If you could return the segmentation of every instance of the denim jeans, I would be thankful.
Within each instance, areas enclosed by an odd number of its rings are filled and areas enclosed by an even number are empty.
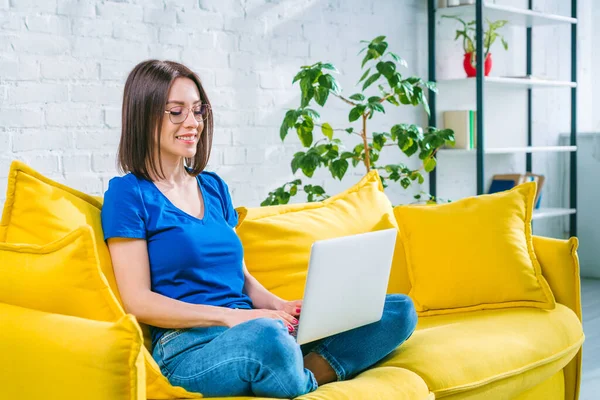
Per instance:
[[[335,370],[338,380],[349,379],[373,365],[389,354],[412,335],[417,322],[417,317],[412,300],[404,294],[393,294],[386,297],[383,315],[380,321],[299,346],[282,321],[273,319],[261,318],[248,321],[230,328],[222,326],[188,328],[169,330],[159,340],[153,350],[153,356],[164,374],[173,385],[182,387],[191,392],[200,392],[207,397],[230,396],[254,396],[293,398],[315,390],[318,385],[312,372],[304,367],[303,356],[312,351],[322,356]]]

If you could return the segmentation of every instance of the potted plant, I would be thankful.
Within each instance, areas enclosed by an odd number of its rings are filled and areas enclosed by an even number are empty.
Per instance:
[[[436,167],[436,151],[445,144],[454,144],[454,132],[448,129],[439,130],[434,127],[422,128],[414,124],[398,123],[382,132],[368,133],[367,122],[378,113],[385,113],[384,104],[396,106],[407,105],[416,106],[421,104],[429,115],[429,108],[426,95],[427,90],[437,91],[435,85],[414,76],[404,77],[399,70],[401,66],[406,67],[407,63],[396,54],[389,51],[385,36],[380,36],[370,41],[361,41],[367,45],[359,53],[366,52],[362,62],[363,73],[357,84],[362,84],[362,90],[349,96],[344,95],[337,81],[331,73],[338,73],[337,69],[330,63],[317,62],[311,65],[303,66],[293,79],[293,83],[298,82],[301,90],[301,103],[299,108],[287,110],[280,129],[280,137],[283,142],[291,129],[296,132],[305,151],[297,151],[291,161],[292,174],[300,171],[310,179],[318,168],[327,168],[335,179],[342,180],[348,169],[363,164],[366,172],[378,168],[384,188],[391,181],[396,182],[406,189],[416,180],[420,185],[425,181],[422,172],[430,172]],[[302,179],[295,179],[270,192],[260,206],[285,204],[300,191],[306,192],[308,202],[319,201],[329,197],[322,186],[308,184],[302,185]],[[323,108],[333,96],[349,106],[348,122],[359,126],[334,127],[327,122],[321,122],[320,114],[308,105],[313,101]],[[383,165],[377,164],[381,152],[392,145],[409,157],[416,155],[422,160],[420,167],[413,170],[403,163]],[[344,142],[348,142],[351,137],[358,137],[361,142],[349,150],[345,149]],[[377,87],[379,94],[363,95],[367,89]],[[320,128],[320,138],[316,137],[316,128]],[[422,199],[422,195],[416,195],[416,199]]]
[[[463,25],[463,29],[457,29],[455,41],[462,37],[464,54],[463,66],[468,77],[472,77],[476,76],[476,37],[475,20],[467,22],[456,16],[448,16],[444,15],[443,18],[448,18],[457,20]],[[484,48],[484,75],[488,76],[492,66],[492,56],[489,49],[499,37],[505,50],[508,50],[508,44],[504,37],[496,31],[504,26],[509,22],[505,20],[499,20],[491,23],[486,17],[487,28],[484,32],[483,44]]]

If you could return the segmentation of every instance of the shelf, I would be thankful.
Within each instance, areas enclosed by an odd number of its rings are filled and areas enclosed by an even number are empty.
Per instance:
[[[557,208],[539,208],[541,209],[534,210],[532,218],[533,220],[554,217],[565,216],[577,213],[575,209]]]
[[[549,14],[531,10],[495,4],[484,3],[483,10],[483,15],[491,20],[508,20],[510,24],[526,27],[545,25],[576,24],[578,19],[560,15]],[[435,11],[440,15],[452,15],[464,17],[469,17],[475,20],[475,5],[464,5],[462,6],[440,8]]]
[[[485,85],[490,84],[496,86],[524,88],[563,87],[567,87],[572,88],[577,86],[576,82],[552,80],[548,80],[528,78],[497,77],[488,77],[490,76],[484,78]],[[443,79],[436,82],[438,84],[450,83],[469,84],[475,85],[476,81],[475,77],[471,78]]]
[[[518,147],[496,148],[489,148],[484,150],[484,154],[502,154],[525,153],[548,152],[577,152],[577,146],[532,146],[530,147]],[[463,155],[476,154],[478,150],[474,149],[440,149],[437,153]]]

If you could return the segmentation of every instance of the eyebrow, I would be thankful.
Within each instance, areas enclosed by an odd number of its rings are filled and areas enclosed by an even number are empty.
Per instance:
[[[172,103],[184,105],[185,103],[186,102],[175,100],[170,100],[165,104],[168,104]],[[201,103],[201,100],[198,100],[192,103],[193,104]]]

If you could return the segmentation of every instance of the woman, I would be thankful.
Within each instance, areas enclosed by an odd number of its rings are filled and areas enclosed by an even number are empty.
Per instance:
[[[121,139],[118,154],[120,168],[126,175],[111,179],[104,201],[102,222],[121,296],[126,310],[151,327],[153,356],[164,374],[172,384],[209,397],[250,395],[291,398],[307,393],[326,383],[350,378],[379,361],[407,339],[415,328],[417,318],[411,299],[404,295],[389,295],[386,300],[383,317],[380,321],[315,342],[299,346],[291,336],[301,311],[302,300],[287,301],[270,293],[248,271],[244,263],[242,244],[235,231],[238,219],[226,183],[214,173],[204,171],[210,155],[213,133],[213,121],[210,103],[197,75],[183,65],[168,61],[148,60],[137,65],[128,76],[124,90]]]

